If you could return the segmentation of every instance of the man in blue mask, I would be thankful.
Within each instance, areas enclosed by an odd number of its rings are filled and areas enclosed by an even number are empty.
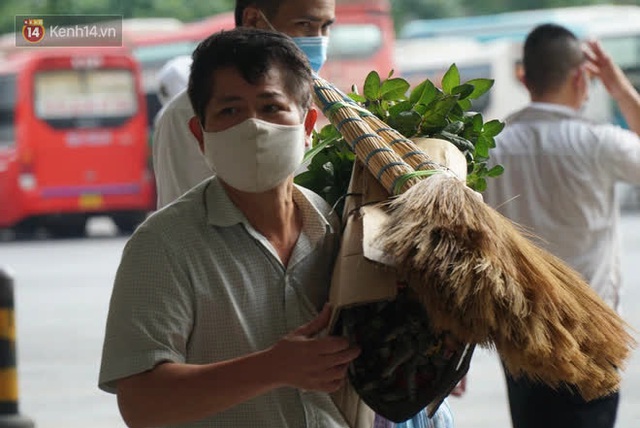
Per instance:
[[[191,128],[189,122],[194,113],[185,90],[164,107],[156,119],[152,148],[154,169],[158,199],[157,207],[162,208],[202,181],[215,173],[198,150],[194,135],[200,131],[193,121]],[[281,32],[291,36],[298,46],[306,55],[315,72],[319,71],[326,58],[329,30],[335,19],[335,0],[237,0],[235,11],[236,26],[250,27]]]

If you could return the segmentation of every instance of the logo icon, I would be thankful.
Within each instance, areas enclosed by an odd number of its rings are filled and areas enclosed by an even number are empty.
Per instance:
[[[43,19],[30,19],[23,19],[22,35],[25,40],[30,43],[37,43],[43,40],[45,34],[45,30],[44,26]]]

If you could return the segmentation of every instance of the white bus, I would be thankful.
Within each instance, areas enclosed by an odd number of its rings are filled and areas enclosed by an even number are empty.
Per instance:
[[[623,69],[636,87],[640,89],[640,6],[597,5],[524,11],[470,17],[429,20],[418,20],[408,23],[401,31],[397,42],[396,57],[400,74],[411,73],[418,76],[420,68],[430,70],[437,66],[430,52],[438,52],[444,49],[445,54],[437,54],[442,69],[454,61],[461,69],[466,62],[476,67],[481,60],[491,69],[486,77],[496,79],[496,84],[485,107],[490,115],[499,118],[523,105],[522,92],[517,76],[522,46],[527,34],[536,26],[543,23],[555,23],[567,27],[582,39],[598,39],[617,64]],[[600,84],[595,83],[586,114],[596,121],[613,122],[626,126],[619,112]],[[502,90],[513,91],[513,96],[501,95]],[[452,40],[467,39],[463,44]],[[471,45],[471,40],[476,44],[476,48]]]

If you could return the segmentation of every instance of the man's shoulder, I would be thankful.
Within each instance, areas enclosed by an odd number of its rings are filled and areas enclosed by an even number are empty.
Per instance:
[[[198,232],[206,222],[206,212],[204,202],[204,194],[211,180],[206,180],[181,196],[176,200],[151,214],[139,228],[146,233],[156,233],[167,236],[176,236],[183,235],[189,231]]]
[[[335,211],[331,205],[319,195],[311,190],[308,189],[301,186],[296,186],[302,194],[310,203],[315,209],[331,226],[335,230],[339,230],[340,221]]]
[[[309,202],[325,217],[330,214],[331,210],[331,206],[319,195],[313,191],[301,186],[296,186]]]
[[[574,121],[581,124],[590,125],[595,123],[583,116],[577,111],[563,105],[557,104],[536,102],[528,105],[512,113],[506,117],[505,122],[508,125],[514,125],[520,123],[543,123],[569,121]]]

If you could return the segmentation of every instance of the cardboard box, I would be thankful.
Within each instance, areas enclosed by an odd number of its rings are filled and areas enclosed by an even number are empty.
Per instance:
[[[376,246],[380,228],[386,220],[385,204],[390,196],[360,162],[356,161],[352,175],[348,199],[345,203],[343,218],[344,228],[341,245],[334,269],[329,299],[333,309],[329,330],[333,335],[350,335],[342,317],[352,310],[361,311],[365,308],[384,307],[396,304],[400,294],[406,295],[402,288],[410,289],[410,282],[405,278],[401,278],[382,248]],[[451,352],[442,344],[448,339],[444,336],[439,338],[438,333],[428,337],[427,342],[435,350],[433,355],[443,361],[440,376],[434,383],[435,388],[412,391],[413,402],[400,399],[397,405],[386,403],[367,393],[363,394],[364,385],[354,385],[351,380],[357,378],[357,373],[362,373],[362,367],[355,369],[363,354],[349,368],[349,380],[332,398],[352,428],[372,428],[375,415],[373,407],[383,416],[396,422],[409,418],[426,406],[431,416],[467,371],[473,351],[473,346],[457,343]],[[428,316],[425,311],[423,327],[428,324]],[[446,355],[451,361],[440,358],[440,354]],[[391,340],[391,350],[396,344]]]

